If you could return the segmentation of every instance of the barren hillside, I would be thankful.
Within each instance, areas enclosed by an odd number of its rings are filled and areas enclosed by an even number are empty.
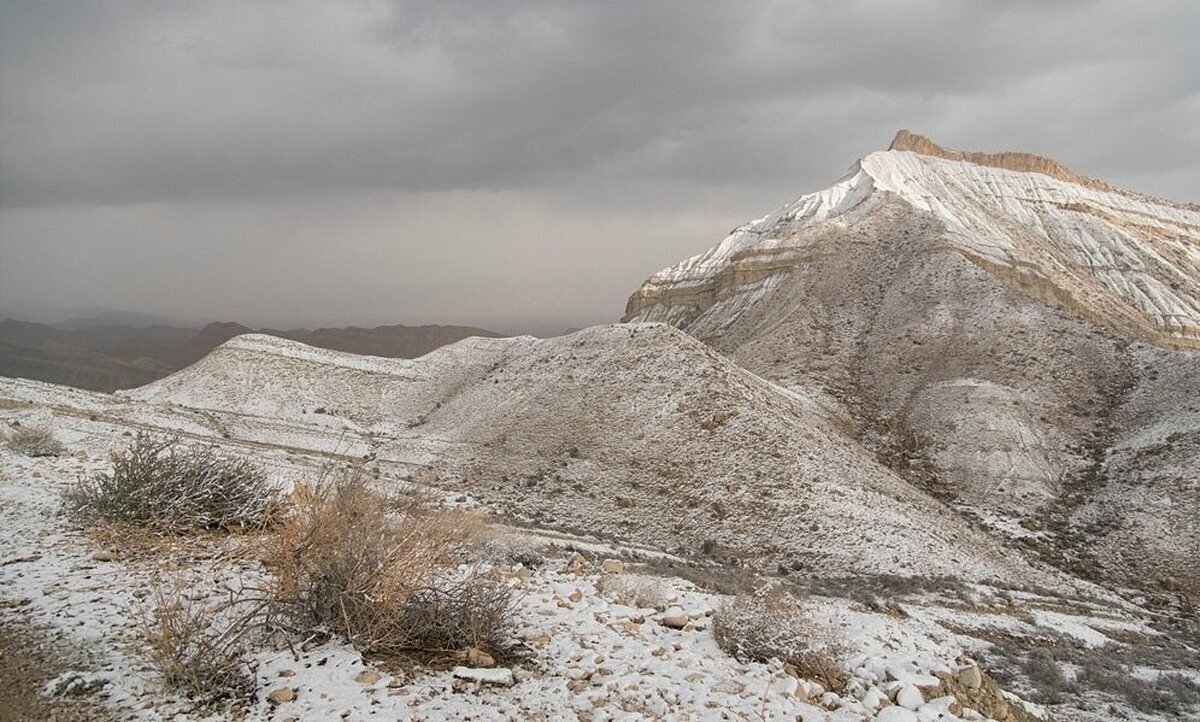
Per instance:
[[[469,339],[411,361],[343,355],[264,336],[239,336],[191,368],[125,395],[142,403],[205,410],[232,436],[271,441],[261,430],[284,423],[301,428],[312,426],[364,445],[374,458],[408,463],[443,489],[462,489],[506,514],[545,526],[643,543],[687,556],[719,555],[762,568],[789,565],[827,575],[911,574],[1054,584],[1053,575],[1035,572],[933,499],[881,465],[847,435],[847,421],[827,412],[814,400],[763,381],[671,327],[659,323],[597,327],[555,339]]]

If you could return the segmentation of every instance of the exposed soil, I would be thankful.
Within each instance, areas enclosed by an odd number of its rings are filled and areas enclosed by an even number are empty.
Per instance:
[[[101,706],[87,699],[51,698],[41,695],[41,688],[46,682],[71,668],[68,655],[35,629],[30,628],[19,620],[5,616],[0,618],[0,720],[16,722],[96,722],[113,719],[111,715]]]

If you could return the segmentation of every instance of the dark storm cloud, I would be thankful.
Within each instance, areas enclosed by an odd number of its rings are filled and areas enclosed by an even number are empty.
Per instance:
[[[669,176],[702,183],[757,183],[796,178],[796,167],[822,148],[835,147],[843,164],[882,141],[898,122],[948,131],[980,146],[991,139],[1048,147],[1073,135],[1144,136],[1128,156],[1098,163],[1092,172],[1136,170],[1147,144],[1163,146],[1145,163],[1195,163],[1198,146],[1173,126],[1194,122],[1199,15],[1195,3],[995,3],[927,2],[708,3],[691,1],[670,3],[454,2],[375,4],[27,3],[6,8],[0,54],[3,70],[2,197],[5,204],[109,203],[255,197],[379,187],[413,191],[534,186],[580,179],[605,168],[639,177]],[[1045,115],[1059,119],[1050,126],[1021,127],[1020,119]],[[1056,98],[1039,97],[1038,83],[1060,87]],[[973,115],[952,123],[957,107]],[[1084,161],[1101,156],[1082,147]]]
[[[196,251],[199,207],[213,232],[248,253],[277,254],[297,247],[296,208],[307,208],[323,220],[353,206],[356,235],[338,234],[339,247],[434,264],[442,261],[417,246],[434,227],[454,242],[455,271],[401,264],[412,293],[389,292],[389,303],[414,309],[476,260],[499,257],[541,271],[519,290],[480,270],[476,299],[433,308],[473,319],[483,310],[544,317],[523,305],[567,276],[608,279],[573,300],[568,316],[591,320],[618,315],[621,298],[637,280],[666,262],[715,242],[728,226],[830,182],[857,157],[886,144],[896,127],[911,127],[949,145],[983,150],[1020,149],[1051,155],[1089,174],[1182,200],[1195,200],[1200,183],[1199,3],[1102,1],[1014,2],[816,0],[812,2],[492,2],[33,2],[0,4],[0,202],[0,253],[35,263],[104,237],[113,254],[157,243],[162,267],[183,264],[247,284],[217,256]],[[330,264],[319,249],[305,251],[291,278],[316,278]],[[281,286],[270,295],[280,308],[300,309]],[[153,307],[162,300],[149,289],[127,301]],[[79,285],[112,295],[112,287],[85,277]],[[413,210],[433,206],[447,213],[436,220]],[[483,208],[504,220],[465,218]],[[615,237],[595,237],[601,224]],[[235,311],[213,304],[212,315]]]

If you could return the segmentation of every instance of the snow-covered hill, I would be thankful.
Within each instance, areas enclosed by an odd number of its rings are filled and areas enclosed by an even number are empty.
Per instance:
[[[340,354],[266,336],[238,336],[187,370],[123,395],[145,408],[173,408],[201,413],[228,438],[329,450],[344,449],[408,467],[414,474],[446,490],[463,490],[501,512],[528,522],[652,546],[684,556],[718,555],[769,570],[781,564],[828,575],[889,574],[995,579],[1056,585],[1055,574],[1034,570],[943,505],[881,465],[847,434],[848,419],[829,412],[816,400],[762,380],[676,329],[659,323],[596,327],[558,338],[469,339],[411,361]]]

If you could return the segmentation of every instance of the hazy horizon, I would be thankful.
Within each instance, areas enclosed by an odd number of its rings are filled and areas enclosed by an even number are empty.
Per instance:
[[[363,3],[0,3],[0,308],[26,303],[110,307],[177,318],[287,327],[462,324],[509,333],[546,333],[620,319],[626,297],[651,273],[717,243],[730,229],[836,180],[859,157],[884,147],[901,126],[958,149],[1033,151],[1123,187],[1180,201],[1200,201],[1200,42],[1200,4],[1071,0],[977,5],[933,0],[926,2],[775,3],[387,2]]]

